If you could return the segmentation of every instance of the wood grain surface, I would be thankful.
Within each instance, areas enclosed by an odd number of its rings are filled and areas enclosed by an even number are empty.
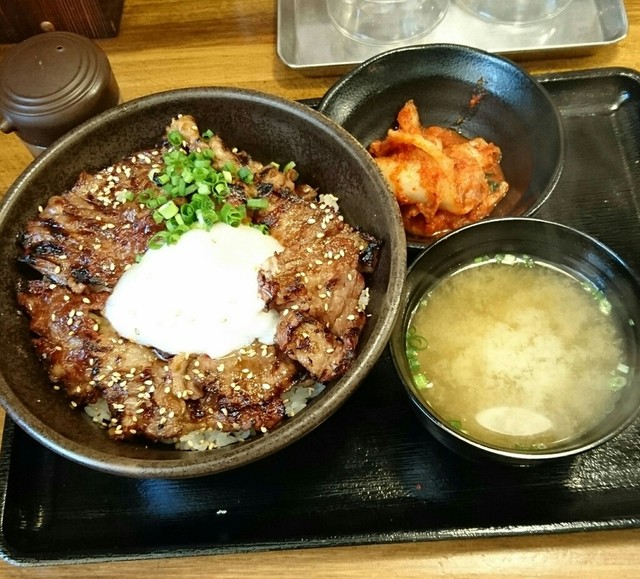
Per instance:
[[[287,577],[536,577],[615,578],[640,577],[640,530],[627,530],[548,535],[331,548],[202,557],[181,557],[140,561],[28,568],[18,568],[0,561],[0,577]],[[220,85],[251,88],[293,99],[319,97],[336,81],[339,76],[317,75],[289,68],[280,61],[276,53],[276,0],[227,0],[223,2],[195,0],[126,0],[118,37],[96,41],[108,55],[125,100],[160,91],[191,86]],[[520,61],[529,72],[538,73],[618,66],[640,69],[640,0],[626,0],[630,28],[628,36],[617,44],[598,48],[593,54],[578,57]],[[0,195],[4,193],[31,161],[30,154],[16,136],[0,134]],[[0,59],[8,51],[10,45],[0,45]]]

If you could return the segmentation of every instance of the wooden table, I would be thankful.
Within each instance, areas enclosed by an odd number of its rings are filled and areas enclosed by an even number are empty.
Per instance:
[[[430,542],[199,557],[21,569],[0,562],[0,577],[225,577],[229,576],[280,577],[318,577],[341,576],[366,577],[539,577],[640,577],[640,530],[629,530],[520,537]],[[195,0],[126,0],[119,37],[97,41],[108,55],[125,100],[167,89],[205,85],[230,85],[261,90],[293,99],[319,97],[337,80],[337,76],[314,75],[287,68],[276,55],[276,0],[227,0],[223,2]],[[615,45],[599,48],[594,54],[570,58],[523,61],[523,66],[532,73],[619,66],[640,69],[640,1],[626,0],[630,31],[627,38]],[[31,160],[30,155],[15,135],[0,135],[0,193],[4,193]],[[0,46],[1,59],[10,46]]]

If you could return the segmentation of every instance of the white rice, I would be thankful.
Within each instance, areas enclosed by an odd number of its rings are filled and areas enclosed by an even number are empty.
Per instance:
[[[339,211],[338,201],[337,197],[331,194],[322,194],[318,196],[318,201],[323,205],[327,206],[335,211]]]
[[[365,311],[369,303],[370,299],[369,288],[367,287],[362,290],[362,291],[359,297],[358,304],[358,311],[363,312]]]
[[[211,450],[219,448],[245,440],[256,434],[254,430],[246,430],[234,432],[223,432],[211,428],[207,428],[192,432],[177,439],[168,442],[174,444],[177,450]],[[291,418],[307,406],[309,400],[317,396],[324,390],[325,386],[320,383],[298,385],[282,394],[286,415]],[[111,415],[106,401],[101,397],[96,403],[86,406],[85,411],[95,422],[106,428],[111,424]]]

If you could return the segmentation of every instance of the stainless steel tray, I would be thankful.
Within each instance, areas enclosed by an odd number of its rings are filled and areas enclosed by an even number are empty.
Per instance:
[[[428,34],[408,44],[439,43],[451,43],[464,44],[514,58],[532,58],[551,53],[557,56],[569,56],[589,54],[599,47],[620,41],[628,33],[628,22],[623,0],[576,0],[556,17],[540,23],[516,26],[490,23],[475,17],[457,5],[457,0],[451,0],[450,6],[441,22]],[[396,45],[371,46],[349,39],[335,28],[327,13],[324,0],[278,0],[277,27],[277,52],[283,62],[293,68],[308,69],[314,72],[333,72],[348,68]]]

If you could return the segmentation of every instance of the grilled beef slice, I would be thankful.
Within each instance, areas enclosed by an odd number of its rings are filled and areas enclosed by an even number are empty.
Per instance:
[[[361,272],[372,268],[378,252],[377,241],[346,224],[334,205],[332,197],[310,203],[282,190],[267,194],[268,208],[254,216],[254,221],[267,225],[271,235],[282,244],[284,251],[272,257],[258,275],[261,295],[267,305],[281,313],[276,333],[276,344],[291,357],[299,362],[319,381],[325,382],[343,374],[355,358],[358,340],[366,319],[365,310],[367,298],[364,278]]]

